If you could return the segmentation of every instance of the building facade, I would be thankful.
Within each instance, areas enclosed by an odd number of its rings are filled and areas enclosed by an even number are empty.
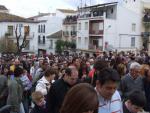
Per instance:
[[[55,53],[55,43],[58,39],[62,39],[62,36],[58,38],[57,36],[56,40],[53,36],[53,38],[48,38],[54,35],[52,34],[57,34],[59,31],[59,35],[61,30],[62,33],[63,26],[63,22],[64,18],[68,15],[72,15],[75,11],[74,10],[58,9],[54,12],[56,13],[39,13],[39,15],[32,17],[29,18],[32,20],[40,22],[38,24],[38,34],[37,32],[38,40],[38,53],[41,54],[51,53]]]
[[[20,36],[19,42],[21,46],[22,43],[26,32],[27,35],[26,40],[27,44],[25,48],[23,48],[22,52],[31,53],[29,52],[34,52],[36,53],[37,44],[36,33],[37,35],[36,31],[37,27],[37,22],[32,21],[24,18],[22,17],[17,16],[9,13],[9,11],[7,9],[0,9],[0,38],[6,38],[10,41],[11,41],[15,43],[17,42],[16,37],[16,33],[15,35],[16,29],[17,27],[17,36],[21,35]],[[0,6],[0,8],[2,8],[2,6]]]
[[[141,36],[142,27],[143,19],[142,21],[143,14],[144,2],[141,0],[121,0],[117,1],[117,0],[114,2],[101,4],[85,7],[79,8],[78,10],[77,31],[77,48],[84,51],[85,50],[93,50],[110,51],[137,51],[143,49],[143,39]]]
[[[78,19],[77,15],[70,15],[72,16],[68,16],[64,19],[63,24],[63,40],[74,42],[76,43],[77,33],[77,17]]]

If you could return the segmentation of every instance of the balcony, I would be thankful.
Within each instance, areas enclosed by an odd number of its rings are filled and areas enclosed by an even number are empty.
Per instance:
[[[98,50],[96,49],[101,50],[102,50],[102,46],[100,47],[99,47],[95,45],[89,45],[88,49],[91,50]]]
[[[6,36],[10,39],[15,39],[16,38],[15,34],[11,34],[7,33],[4,35]],[[25,38],[30,39],[34,38],[34,33],[29,33],[31,34],[27,35],[27,37]],[[20,38],[23,39],[24,37],[24,35],[21,35]],[[18,34],[17,34],[18,36],[20,35]]]
[[[97,36],[102,35],[103,35],[103,30],[90,30],[89,34],[92,35],[99,35]]]
[[[93,19],[91,18],[103,17],[104,15],[103,11],[100,11],[96,10],[98,11],[94,11],[87,13],[82,12],[85,14],[80,13],[82,14],[79,14],[79,19],[89,18],[90,20],[90,18]]]
[[[148,22],[149,24],[150,20],[150,15],[146,14],[145,14],[143,18],[143,22],[146,23]]]
[[[96,50],[97,46],[96,48],[96,45],[89,45],[89,47],[88,48],[92,50]]]
[[[143,38],[148,38],[150,36],[150,32],[142,32],[141,35]]]

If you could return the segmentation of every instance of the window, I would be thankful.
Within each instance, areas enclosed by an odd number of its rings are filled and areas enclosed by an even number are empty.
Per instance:
[[[43,33],[45,33],[45,25],[43,25]]]
[[[103,22],[100,22],[99,25],[99,30],[103,30]]]
[[[8,26],[8,34],[9,36],[13,36],[13,26]]]
[[[85,37],[85,44],[88,45],[88,37]]]
[[[45,44],[45,36],[43,36],[43,44]]]
[[[53,40],[50,40],[50,44],[49,48],[52,49],[53,47]]]
[[[25,33],[28,37],[30,31],[30,27],[28,26],[24,26],[24,35]]]
[[[78,44],[81,44],[81,37],[78,37]]]
[[[66,31],[68,31],[68,26],[66,26]]]
[[[40,33],[40,25],[38,25],[38,33]]]
[[[79,23],[78,26],[78,30],[81,30],[81,23]]]
[[[131,47],[135,47],[135,37],[131,37]]]
[[[71,25],[72,31],[76,31],[76,26],[73,25],[72,27]]]
[[[40,33],[44,32],[43,31],[43,26],[41,25]]]
[[[85,30],[88,30],[88,22],[85,22]]]
[[[134,22],[132,25],[132,31],[135,32],[136,30],[136,24]]]
[[[111,10],[111,14],[113,14],[113,7]]]
[[[41,43],[40,34],[38,37],[38,43],[40,44]]]
[[[94,49],[96,49],[98,46],[98,40],[96,39],[94,39],[93,42]]]

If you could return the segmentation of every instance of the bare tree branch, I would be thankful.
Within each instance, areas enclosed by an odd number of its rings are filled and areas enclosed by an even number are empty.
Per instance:
[[[19,43],[19,39],[20,37],[18,35],[18,31],[17,33],[18,29],[18,25],[17,25],[15,30],[15,34],[17,42],[17,46],[18,52],[20,48]]]
[[[28,35],[29,31],[27,29],[27,32],[25,32],[22,43],[20,45],[19,39],[20,41],[21,35],[21,29],[20,27],[18,32],[18,26],[17,24],[15,31],[16,38],[17,42],[17,48],[18,52],[17,52],[19,55],[23,48],[25,48],[27,46],[27,42],[26,39]],[[19,31],[19,36],[18,34]]]

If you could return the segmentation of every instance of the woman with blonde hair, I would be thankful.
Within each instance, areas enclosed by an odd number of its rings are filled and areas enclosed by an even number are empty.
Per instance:
[[[142,64],[140,70],[140,74],[141,76],[145,76],[145,75],[150,68],[149,65],[145,64]]]
[[[125,64],[121,63],[117,66],[117,71],[119,74],[121,79],[126,73],[127,69]]]

